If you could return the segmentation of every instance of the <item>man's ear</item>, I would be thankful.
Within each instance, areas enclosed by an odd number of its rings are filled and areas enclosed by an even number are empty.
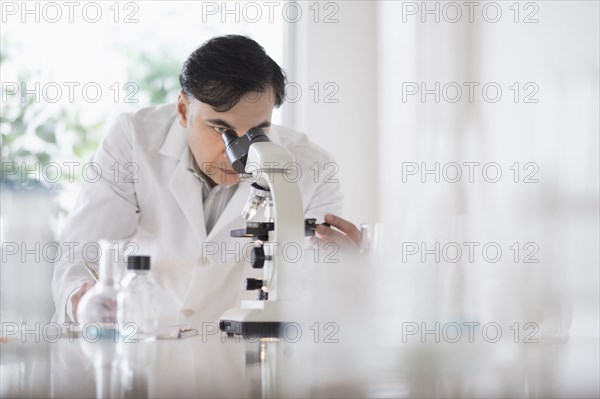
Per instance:
[[[189,121],[187,120],[189,107],[191,106],[189,101],[187,97],[181,89],[178,95],[177,105],[176,106],[177,111],[177,115],[180,125],[185,128],[188,126]]]

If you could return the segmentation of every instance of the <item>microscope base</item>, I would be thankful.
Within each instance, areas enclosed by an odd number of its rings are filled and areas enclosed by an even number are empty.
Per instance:
[[[247,338],[280,338],[284,336],[283,332],[287,323],[273,322],[250,322],[226,320],[220,320],[220,329],[231,336],[238,335]]]
[[[281,321],[281,304],[267,301],[242,301],[241,308],[230,309],[221,316],[219,324],[220,330],[230,335],[240,335],[244,337],[255,338],[268,338],[275,337],[280,338],[287,334],[295,334],[299,324],[294,322]],[[288,327],[292,325],[296,327],[287,332]]]

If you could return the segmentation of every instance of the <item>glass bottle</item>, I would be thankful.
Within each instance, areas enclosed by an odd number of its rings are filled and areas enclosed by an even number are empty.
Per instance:
[[[137,340],[155,340],[158,326],[158,309],[160,292],[159,288],[151,276],[150,265],[150,257],[136,255],[127,257],[127,273],[124,278],[122,288],[118,295],[118,322],[121,335],[125,342],[137,342]]]
[[[100,263],[97,283],[84,294],[78,306],[77,313],[77,319],[81,326],[84,338],[92,340],[101,339],[117,340],[117,309],[118,277],[120,274],[122,254],[122,249],[119,241],[114,241],[100,240]]]

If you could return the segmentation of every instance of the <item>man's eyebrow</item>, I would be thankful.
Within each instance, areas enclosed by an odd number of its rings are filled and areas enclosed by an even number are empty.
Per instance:
[[[206,122],[216,125],[222,126],[231,129],[235,129],[229,123],[221,119],[207,119]]]
[[[235,129],[234,127],[224,120],[220,119],[207,119],[206,122],[211,123],[211,124],[225,127],[229,129]],[[272,122],[268,121],[263,121],[263,122],[256,126],[254,127],[263,128],[270,127]]]

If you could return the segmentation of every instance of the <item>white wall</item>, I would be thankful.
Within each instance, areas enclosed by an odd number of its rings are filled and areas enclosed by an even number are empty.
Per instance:
[[[521,2],[517,23],[511,2],[499,2],[503,15],[495,24],[482,18],[483,1],[475,10],[473,23],[468,21],[468,9],[463,6],[461,22],[434,21],[434,16],[406,13],[413,4],[422,7],[422,2],[341,2],[335,24],[313,23],[306,18],[294,28],[291,43],[296,47],[295,58],[288,66],[291,81],[300,82],[303,89],[315,82],[336,82],[340,88],[338,104],[315,103],[307,96],[286,110],[285,121],[302,130],[337,157],[347,199],[345,215],[355,222],[382,221],[386,224],[386,242],[394,249],[384,281],[393,281],[388,290],[406,290],[405,295],[395,298],[395,304],[421,316],[440,318],[472,317],[510,322],[517,319],[542,323],[545,334],[563,336],[567,327],[574,335],[598,335],[599,292],[598,207],[599,193],[598,114],[599,26],[597,2],[535,2],[528,8]],[[457,263],[400,261],[400,247],[405,242],[448,242],[497,242],[504,251],[501,262],[491,263],[481,259]],[[469,102],[465,88],[461,102],[433,101],[433,96],[402,98],[403,82],[425,82],[430,89],[435,82],[480,83],[473,102]],[[455,162],[463,166],[460,183],[434,182],[430,174],[424,184],[419,174],[402,181],[402,162],[426,162],[427,167]],[[504,176],[497,184],[483,181],[480,168],[475,183],[468,182],[463,162],[498,163]],[[495,103],[482,99],[481,86],[492,81],[503,89],[502,98]],[[537,245],[536,263],[523,263],[525,243]],[[537,165],[536,183],[524,184],[526,162]],[[524,96],[532,92],[525,84],[532,83],[539,89],[533,97],[537,103],[523,103]],[[515,263],[510,245],[520,243],[519,261]],[[519,162],[519,183],[514,182],[513,162]],[[519,101],[514,100],[513,82],[519,82]],[[444,2],[427,2],[429,8],[446,6]],[[536,23],[523,23],[527,15],[537,19]],[[488,9],[486,15],[491,21],[494,9]]]
[[[519,23],[514,22],[510,3],[501,2],[504,17],[495,24],[481,19],[481,5],[473,23],[467,22],[465,14],[460,23],[436,22],[429,15],[424,23],[420,14],[409,16],[404,2],[379,2],[379,107],[381,170],[383,180],[398,182],[382,187],[380,201],[382,218],[396,230],[385,238],[398,250],[401,242],[480,242],[498,242],[505,252],[498,264],[483,261],[450,263],[413,261],[422,269],[417,276],[428,273],[414,289],[412,301],[423,316],[454,319],[469,317],[507,321],[527,320],[539,323],[548,335],[563,335],[571,320],[570,334],[598,336],[599,271],[598,194],[599,173],[598,154],[598,99],[599,41],[598,2],[536,2],[538,23],[524,24],[522,18],[534,10],[521,10]],[[408,177],[406,183],[398,183],[399,162],[460,163],[465,161],[496,162],[502,167],[503,177],[499,183],[488,183],[479,178],[472,185],[463,177],[459,183],[434,182],[430,175],[423,184],[420,175]],[[494,104],[476,96],[473,103],[464,100],[453,103],[442,98],[438,104],[431,94],[423,101],[417,96],[401,98],[403,82],[426,82],[429,89],[436,83],[462,82],[497,83],[504,90],[501,100]],[[534,162],[538,167],[538,183],[528,184],[513,182],[513,162]],[[513,262],[510,247],[512,242],[532,242],[539,247],[534,263]],[[517,104],[510,89],[513,82],[534,83],[540,89],[535,96],[537,103],[523,103],[523,95],[533,91],[524,89]],[[389,264],[396,269],[409,267],[396,257]]]
[[[287,124],[307,133],[314,141],[333,154],[339,165],[339,177],[346,197],[344,215],[356,223],[375,222],[379,219],[377,204],[378,181],[377,176],[378,150],[377,145],[379,134],[377,118],[376,3],[364,1],[333,2],[340,8],[324,8],[325,2],[320,2],[319,22],[315,23],[315,13],[307,8],[312,3],[302,3],[307,17],[290,27],[293,37],[290,44],[296,48],[294,64],[286,66],[289,81],[298,84],[302,91],[303,97],[296,103],[285,105],[284,120]],[[324,94],[333,93],[335,86],[340,90],[330,98],[339,102],[335,103],[324,102]],[[320,93],[319,101],[315,101],[313,85],[316,81],[319,85]],[[339,21],[330,23],[323,22],[328,16]],[[328,82],[336,85],[324,88]]]

